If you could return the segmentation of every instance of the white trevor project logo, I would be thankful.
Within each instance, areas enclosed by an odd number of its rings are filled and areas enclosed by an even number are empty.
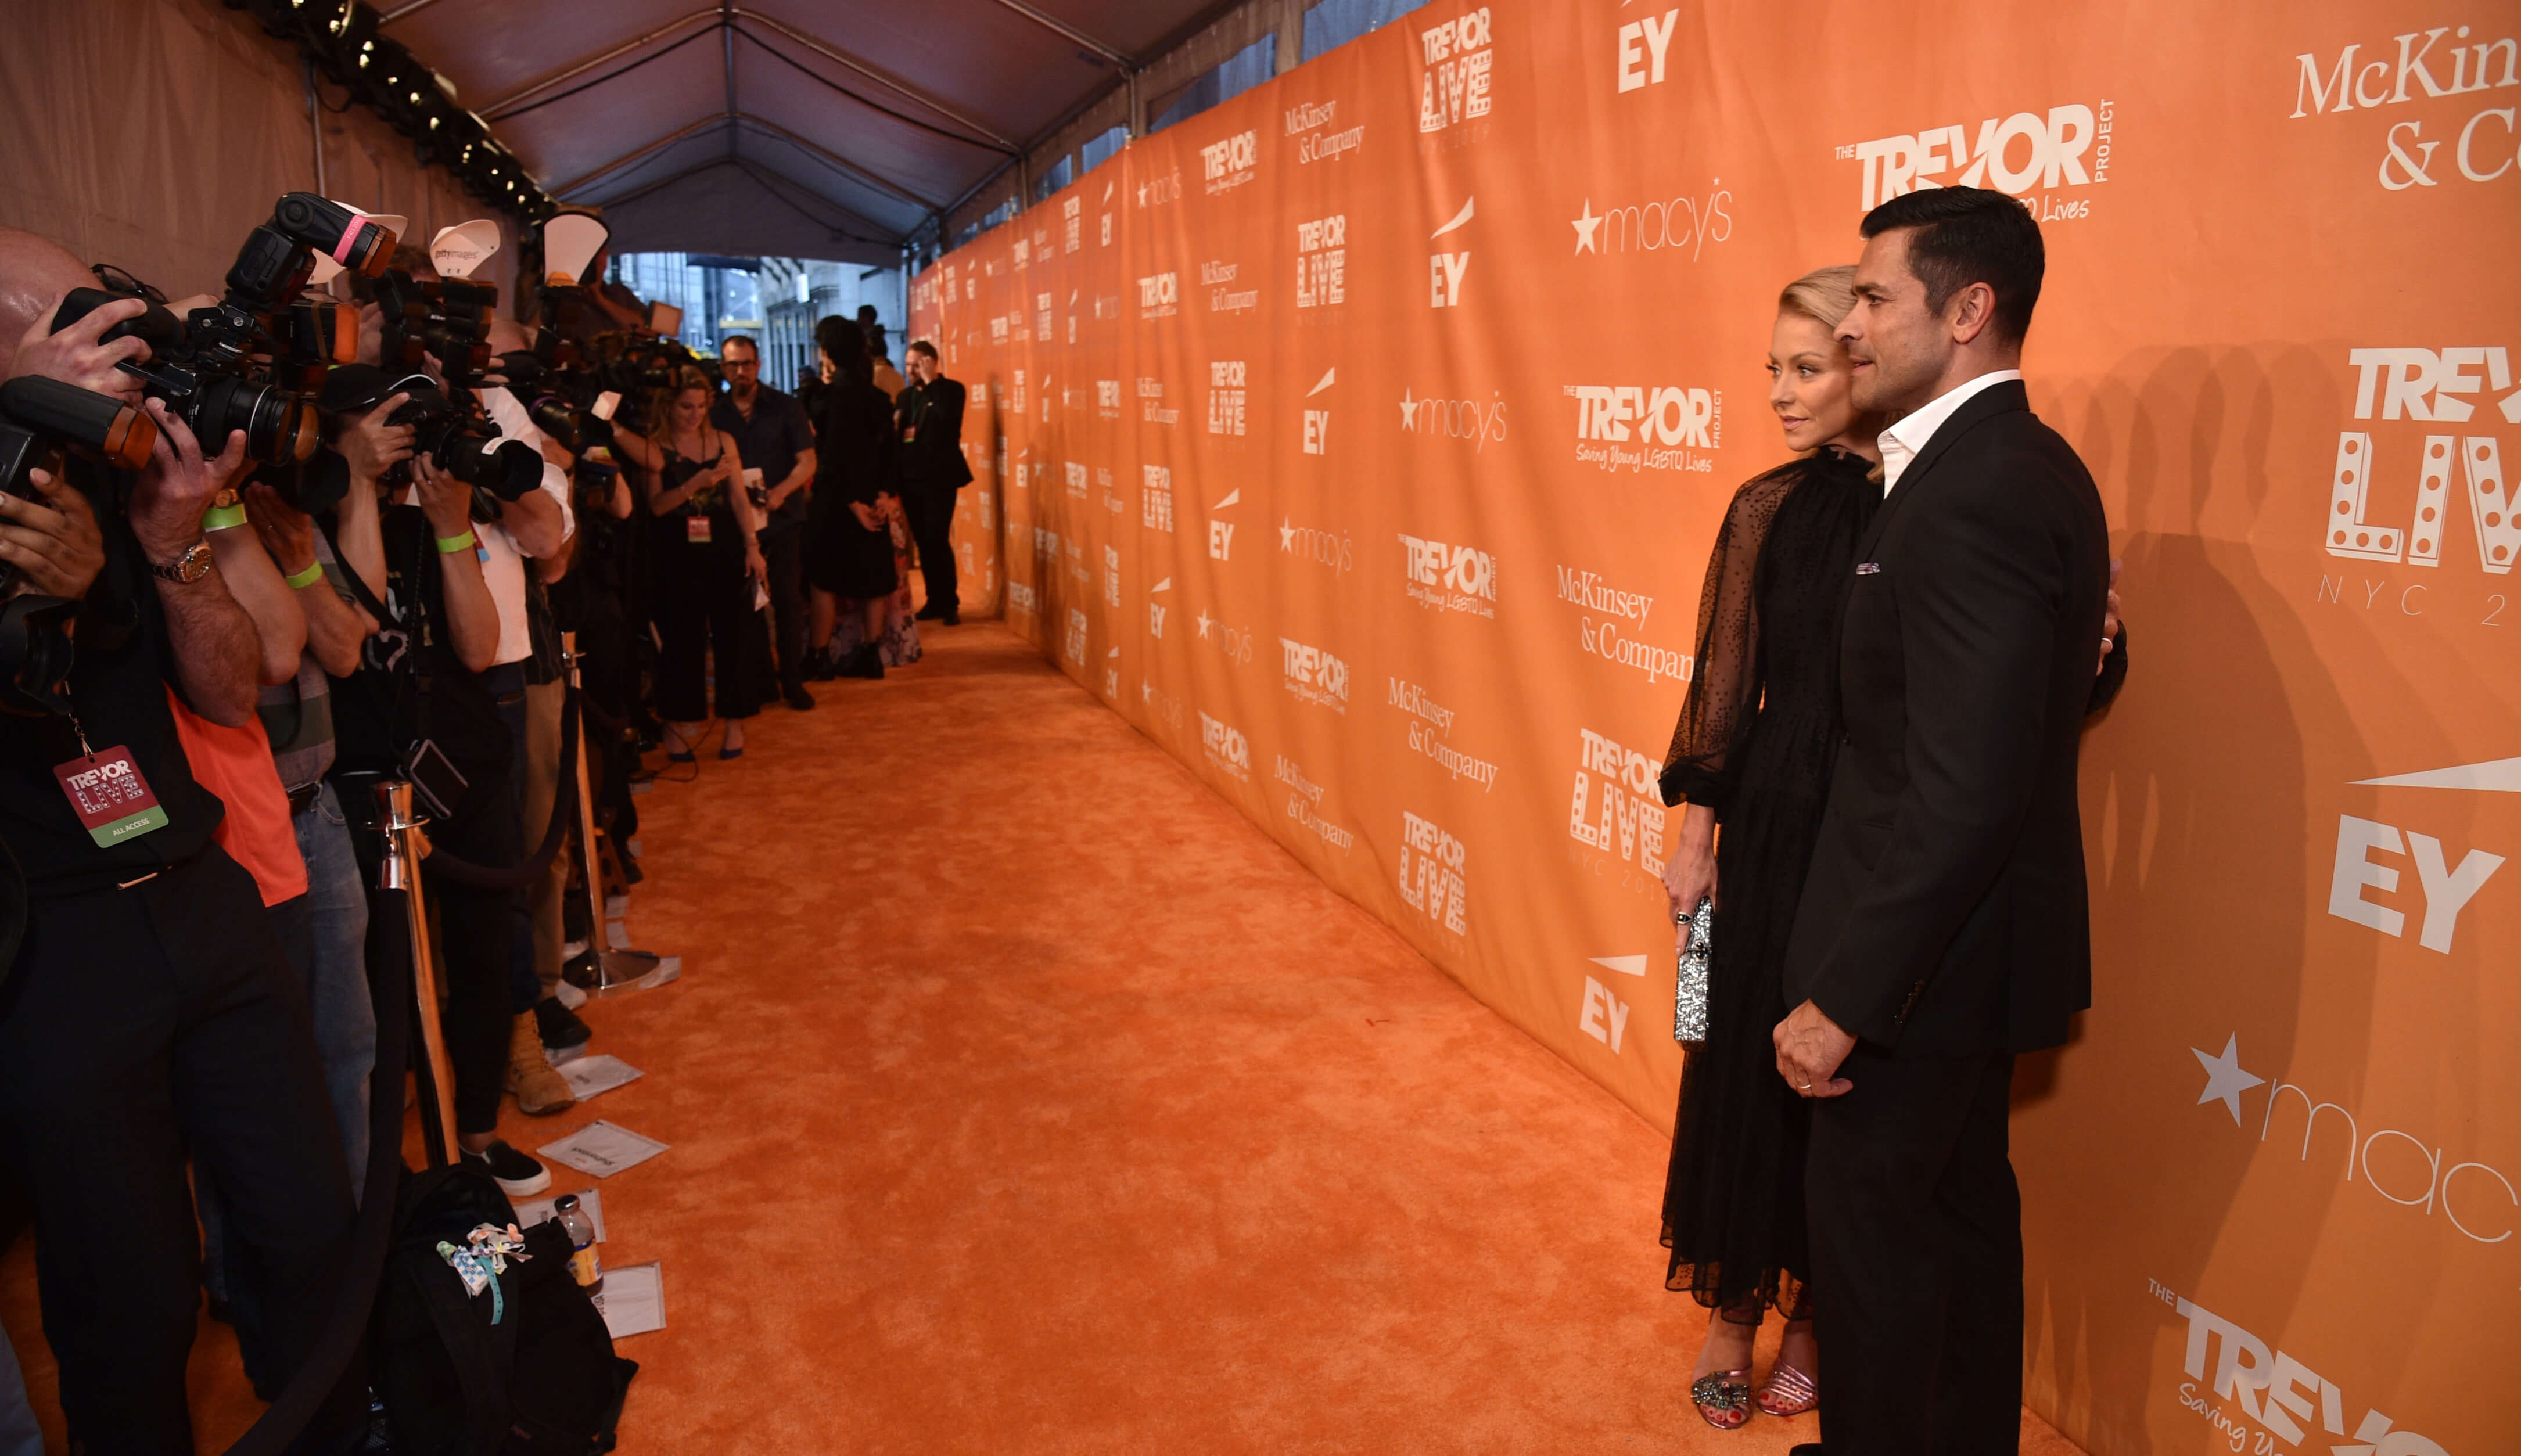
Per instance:
[[[1327,406],[1320,408],[1306,407],[1303,411],[1303,453],[1317,455],[1326,453],[1330,411]],[[1336,377],[1336,368],[1332,367],[1306,393],[1308,399],[1321,394],[1334,385]]]
[[[1404,548],[1405,590],[1410,599],[1435,611],[1464,612],[1481,616],[1494,617],[1496,598],[1496,568],[1493,556],[1471,547],[1400,534],[1398,538]]]
[[[1284,683],[1287,691],[1301,701],[1330,707],[1344,715],[1349,699],[1350,671],[1345,662],[1325,650],[1281,637],[1280,641],[1284,659]]]
[[[1861,170],[1861,209],[1922,188],[1950,185],[1992,189],[2019,198],[2036,190],[2103,184],[2107,182],[2115,106],[2105,98],[2095,107],[2075,102],[2050,108],[2043,114],[2027,111],[1982,120],[1974,134],[1963,125],[1935,125],[1920,131],[1840,146],[1838,157],[1857,160]],[[2089,215],[2088,199],[2048,199],[2033,209],[2037,221],[2067,220]]]
[[[1256,173],[1258,157],[1258,130],[1246,130],[1200,149],[1203,162],[1206,195],[1214,196],[1252,180]]]
[[[1142,466],[1142,523],[1145,527],[1169,532],[1173,529],[1173,509],[1170,467],[1147,464]]]
[[[1570,831],[1572,839],[1625,861],[1632,861],[1648,875],[1661,875],[1664,862],[1665,809],[1658,785],[1660,761],[1587,729],[1580,729],[1580,763],[1574,779]]]
[[[1345,246],[1346,218],[1344,213],[1297,224],[1296,296],[1299,309],[1337,305],[1345,302]]]
[[[1067,492],[1070,497],[1076,499],[1084,499],[1088,491],[1088,467],[1082,462],[1063,462]]]
[[[1442,308],[1459,306],[1461,286],[1470,260],[1470,252],[1466,250],[1458,252],[1441,251],[1431,253],[1429,261],[1431,307]],[[1431,241],[1442,238],[1460,229],[1472,220],[1475,214],[1475,198],[1469,198],[1453,217],[1431,234]]]
[[[1037,313],[1035,337],[1045,342],[1053,341],[1055,334],[1055,326],[1052,292],[1037,293],[1035,304]],[[1045,393],[1047,390],[1047,380],[1045,380]]]
[[[1336,160],[1357,148],[1361,141],[1362,123],[1336,130],[1338,102],[1333,101],[1316,104],[1302,102],[1284,112],[1285,135],[1302,137],[1297,144],[1297,159],[1300,165],[1317,160]]]
[[[1141,320],[1174,316],[1178,311],[1178,278],[1175,272],[1168,271],[1137,279]]]
[[[2369,430],[2343,430],[2339,434],[2324,543],[2329,555],[2438,568],[2450,520],[2463,515],[2473,528],[2482,569],[2506,575],[2521,553],[2521,520],[2514,519],[2514,493],[2502,475],[2498,435],[2448,432],[2426,433],[2417,457],[2415,501],[2406,527],[2375,523],[2375,474],[2380,465]],[[2506,423],[2521,424],[2521,397],[2504,345],[2441,348],[2351,348],[2347,361],[2357,373],[2355,419],[2469,425],[2484,392],[2502,395],[2493,406]],[[2456,476],[2468,510],[2459,513],[2452,504],[2452,481]]]
[[[1064,201],[1062,206],[1064,252],[1074,253],[1079,250],[1081,246],[1081,196],[1072,196]]]
[[[1577,460],[1606,471],[1706,473],[1713,470],[1712,455],[1692,453],[1721,448],[1721,391],[1696,387],[1569,385],[1562,391],[1578,403],[1576,418]]]
[[[1272,777],[1289,791],[1287,817],[1308,832],[1345,853],[1352,847],[1354,836],[1352,832],[1324,818],[1320,811],[1325,790],[1306,776],[1294,761],[1280,753]]]
[[[1402,842],[1398,867],[1398,888],[1403,902],[1454,935],[1466,933],[1466,907],[1465,851],[1462,842],[1433,822],[1404,809]]]
[[[1081,610],[1073,608],[1069,610],[1066,645],[1066,656],[1081,669],[1085,660],[1088,630],[1088,619]]]
[[[1117,607],[1121,606],[1120,554],[1116,547],[1107,545],[1103,550],[1105,569],[1104,575],[1106,606]]]
[[[1214,519],[1216,513],[1239,504],[1239,488],[1211,507],[1208,534],[1208,547],[1210,558],[1222,562],[1229,562],[1235,528],[1235,523]]]
[[[1587,197],[1571,224],[1575,233],[1574,253],[1601,255],[1686,250],[1692,263],[1698,260],[1707,242],[1723,243],[1729,239],[1733,222],[1725,208],[1731,204],[1731,192],[1720,187],[1720,179],[1712,179],[1704,197],[1681,196],[1652,199],[1643,204],[1615,205],[1596,215]]]
[[[2302,1444],[2315,1429],[2337,1438],[2349,1435],[2346,1413],[2354,1408],[2339,1386],[2233,1321],[2219,1316],[2156,1281],[2147,1280],[2149,1292],[2187,1322],[2179,1398],[2183,1407],[2202,1419],[2230,1451],[2275,1452],[2270,1435],[2289,1446]],[[2368,1407],[2352,1430],[2353,1445],[2324,1441],[2307,1449],[2324,1449],[2331,1456],[2451,1456],[2444,1446],[2396,1423],[2377,1409]],[[2226,1401],[2265,1432],[2255,1433],[2220,1401]]]
[[[1035,615],[1038,610],[1036,594],[1033,587],[1026,583],[1010,580],[1008,584],[1008,602],[1010,612]]]
[[[1492,40],[1490,11],[1486,6],[1420,30],[1424,69],[1420,86],[1419,129],[1422,134],[1438,132],[1488,116],[1491,107]]]
[[[1207,420],[1209,434],[1240,437],[1246,433],[1247,366],[1243,360],[1211,361]]]
[[[1118,420],[1121,416],[1123,401],[1121,380],[1095,380],[1096,408],[1100,417],[1107,420]]]
[[[2361,60],[2362,42],[2345,45],[2332,64],[2322,62],[2316,52],[2298,55],[2291,119],[2369,110],[2521,85],[2521,42],[2508,35],[2489,42],[2465,24],[2405,32],[2373,47],[2371,60]],[[2448,114],[2391,120],[2382,134],[2376,181],[2390,193],[2440,185],[2453,171],[2470,183],[2491,183],[2521,169],[2514,146],[2521,121],[2514,107],[2455,102]],[[2436,159],[2448,139],[2453,148],[2450,159]],[[2429,120],[2438,128],[2429,138],[2425,129]]]
[[[1202,747],[1209,764],[1240,781],[1249,782],[1251,759],[1248,740],[1240,731],[1201,710],[1199,716],[1202,728]]]

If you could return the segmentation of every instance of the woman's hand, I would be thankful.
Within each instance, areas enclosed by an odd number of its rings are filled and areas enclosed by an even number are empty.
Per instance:
[[[415,456],[412,461],[412,472],[419,501],[435,536],[440,539],[452,539],[472,529],[471,515],[472,490],[468,484],[451,474],[438,469],[428,456]]]
[[[1718,893],[1718,872],[1715,851],[1716,817],[1711,809],[1693,802],[1685,807],[1680,828],[1663,873],[1663,882],[1672,902],[1676,920],[1685,922],[1702,897],[1714,899]],[[1684,923],[1679,929],[1680,949],[1686,952],[1688,930]]]
[[[365,413],[352,418],[339,432],[336,447],[344,458],[354,479],[368,481],[379,480],[393,464],[411,458],[415,427],[388,423],[396,410],[409,400],[409,393],[399,392],[390,396]]]
[[[765,560],[756,539],[748,538],[746,542],[744,568],[746,575],[757,581],[766,581],[767,570]]]
[[[874,531],[881,528],[881,519],[876,510],[865,503],[853,501],[848,503],[851,512],[864,529]]]

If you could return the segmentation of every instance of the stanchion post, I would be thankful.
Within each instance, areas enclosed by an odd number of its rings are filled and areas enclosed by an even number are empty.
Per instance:
[[[378,887],[405,894],[414,1002],[426,1059],[420,1072],[430,1095],[423,1105],[424,1144],[432,1166],[447,1166],[458,1160],[457,1130],[452,1099],[453,1077],[439,1021],[437,989],[417,843],[419,823],[412,814],[412,785],[405,780],[388,780],[374,787],[386,846]]]
[[[586,710],[573,631],[562,633],[564,656],[573,689],[580,693],[580,743],[575,756],[579,811],[578,842],[588,903],[589,946],[587,961],[594,971],[593,984],[583,987],[593,996],[610,996],[643,988],[640,980],[660,967],[663,958],[649,951],[614,948],[606,944],[607,921],[597,819],[588,767],[595,742],[592,714]]]

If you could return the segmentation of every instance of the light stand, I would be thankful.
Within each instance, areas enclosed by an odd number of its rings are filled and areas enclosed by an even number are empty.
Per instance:
[[[591,713],[587,712],[579,673],[579,657],[574,648],[575,632],[563,632],[563,653],[573,688],[580,693],[580,742],[575,759],[579,815],[578,838],[588,907],[588,953],[577,964],[593,970],[593,983],[581,987],[590,995],[602,998],[647,988],[646,978],[661,968],[663,957],[650,951],[606,946],[607,919],[600,845],[603,832],[598,825],[587,763],[595,741]]]
[[[403,892],[410,948],[413,991],[425,1056],[419,1071],[426,1095],[421,1105],[425,1148],[432,1167],[451,1165],[459,1159],[452,1096],[453,1077],[439,1021],[437,987],[421,875],[421,823],[412,815],[412,784],[399,779],[381,782],[374,788],[386,846],[378,881],[380,889]]]

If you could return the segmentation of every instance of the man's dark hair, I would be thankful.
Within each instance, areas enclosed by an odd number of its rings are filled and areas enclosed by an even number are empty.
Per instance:
[[[876,305],[863,303],[857,309],[856,318],[862,325],[874,321],[878,316],[878,310]]]
[[[757,342],[751,335],[738,333],[729,335],[722,339],[718,344],[721,355],[728,344],[743,344],[757,362],[761,354]]]
[[[911,341],[906,347],[906,352],[917,352],[925,354],[933,360],[940,359],[939,351],[933,343],[925,340]]]
[[[843,316],[831,315],[820,319],[815,326],[814,336],[817,346],[838,365],[847,366],[863,357],[865,352],[864,335],[856,323]]]
[[[1908,267],[1925,286],[1929,309],[1940,311],[1955,293],[1972,283],[1985,282],[1994,294],[1993,325],[2000,341],[2019,344],[2025,337],[2042,285],[2045,250],[2038,224],[2022,205],[2002,193],[1970,187],[1939,187],[1918,190],[1888,200],[1865,214],[1859,232],[1867,240],[1891,230],[1912,229],[1907,251]]]

